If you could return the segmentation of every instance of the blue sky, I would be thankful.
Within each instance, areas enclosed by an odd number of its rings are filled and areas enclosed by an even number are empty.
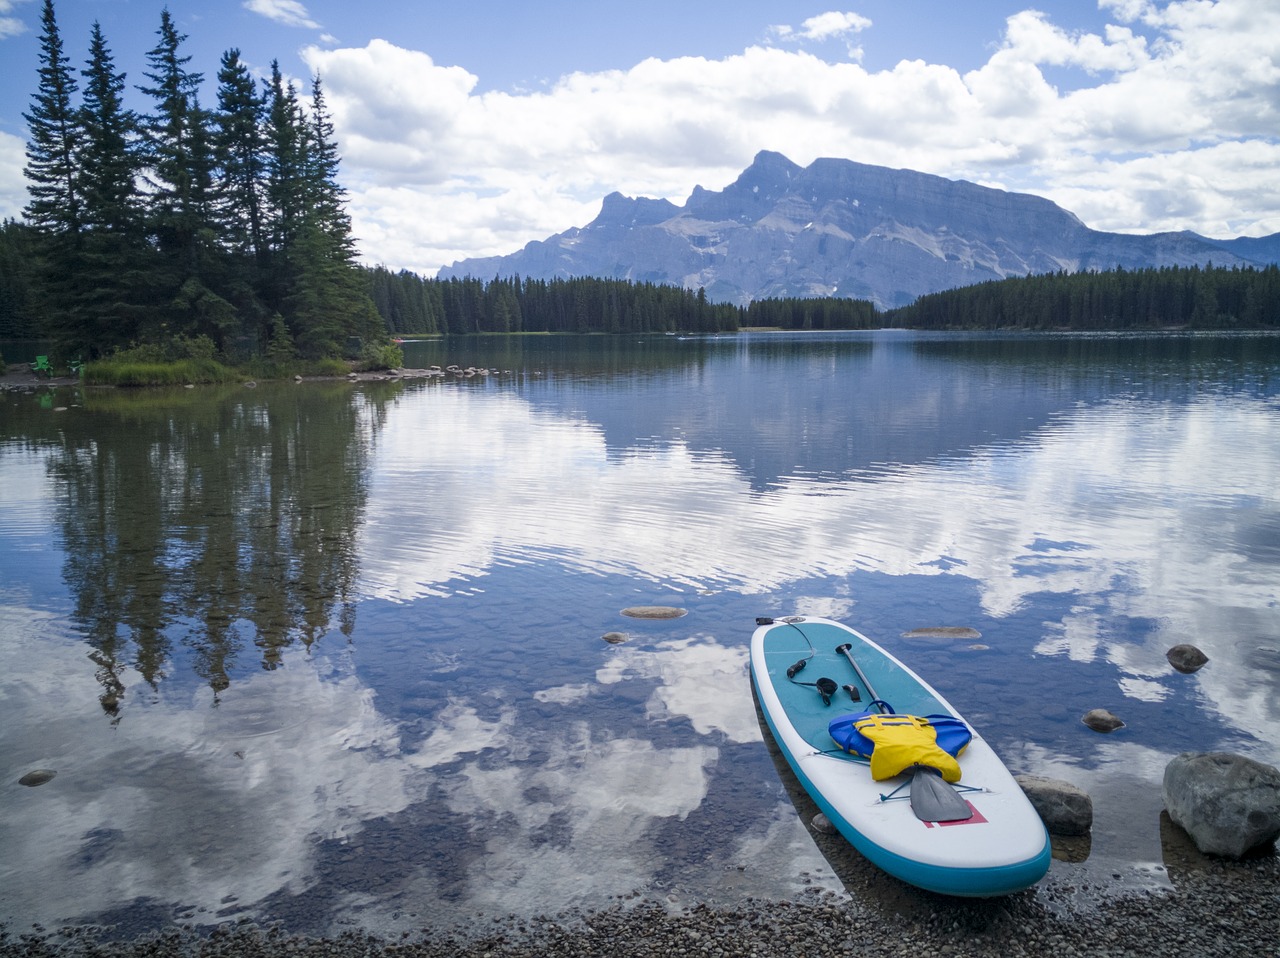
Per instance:
[[[304,87],[313,71],[321,72],[334,114],[355,231],[366,260],[427,273],[464,256],[500,254],[591,219],[609,191],[683,201],[695,185],[717,190],[733,180],[760,149],[778,150],[802,165],[827,155],[922,171],[1050,197],[1096,228],[1135,232],[1190,229],[1216,237],[1280,232],[1280,4],[1273,0],[1060,0],[1032,5],[1014,0],[882,0],[779,3],[760,0],[651,0],[641,5],[600,0],[355,3],[332,0],[172,1],[169,5],[212,104],[219,56],[231,46],[264,75],[273,57]],[[25,202],[22,169],[26,110],[35,85],[41,0],[0,0],[0,216],[17,216]],[[149,0],[54,0],[66,51],[79,64],[95,18],[131,85],[140,82],[163,4]]]

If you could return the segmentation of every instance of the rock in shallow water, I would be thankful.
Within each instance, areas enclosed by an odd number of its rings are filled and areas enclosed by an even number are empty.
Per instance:
[[[926,627],[915,629],[902,633],[902,637],[908,639],[977,639],[981,637],[981,633],[975,629],[967,627]]]
[[[615,645],[625,643],[628,637],[625,633],[611,631],[602,636],[603,641]]]
[[[1100,732],[1110,732],[1125,726],[1125,723],[1112,713],[1105,709],[1092,709],[1082,717],[1082,722],[1090,728]]]
[[[1087,834],[1091,829],[1093,814],[1091,798],[1087,793],[1068,782],[1034,775],[1017,775],[1016,780],[1051,834],[1065,836],[1078,836]]]
[[[1170,760],[1165,770],[1162,786],[1164,804],[1172,821],[1188,832],[1201,852],[1238,859],[1255,848],[1274,842],[1280,835],[1280,769],[1242,756],[1220,752],[1203,753],[1185,752]]]
[[[31,787],[42,785],[53,779],[57,774],[55,770],[47,769],[37,769],[23,775],[18,781],[20,785]]]
[[[635,618],[658,619],[672,619],[681,617],[687,614],[687,609],[663,606],[638,606],[623,609],[621,614]]]
[[[1166,657],[1173,668],[1181,673],[1188,674],[1196,672],[1208,662],[1208,657],[1198,648],[1189,644],[1180,644],[1168,650]]]

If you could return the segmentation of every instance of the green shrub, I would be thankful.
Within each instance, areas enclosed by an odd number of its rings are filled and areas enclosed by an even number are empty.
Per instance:
[[[382,345],[372,344],[365,345],[361,353],[359,365],[361,369],[368,371],[399,368],[403,366],[404,359],[403,352],[398,345],[390,343]]]
[[[324,358],[308,364],[307,370],[309,374],[317,376],[346,376],[351,370],[349,363],[341,359],[335,358]]]

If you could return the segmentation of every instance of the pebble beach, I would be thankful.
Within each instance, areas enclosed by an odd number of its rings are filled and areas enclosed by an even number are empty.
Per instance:
[[[425,929],[390,941],[358,931],[328,939],[292,936],[280,929],[245,923],[211,929],[178,928],[127,941],[113,941],[109,929],[5,930],[0,945],[3,958],[187,956],[194,958],[347,958],[370,956],[501,958],[553,955],[565,958],[703,958],[859,955],[912,958],[938,955],[1012,958],[1016,956],[1259,956],[1275,954],[1280,937],[1280,859],[1273,853],[1242,862],[1219,862],[1174,880],[1168,889],[1126,894],[1083,907],[1072,903],[1078,889],[1053,885],[1002,899],[962,900],[903,889],[898,906],[865,903],[856,896],[817,892],[784,902],[749,900],[727,909],[700,905],[674,910],[669,903],[641,900],[590,913],[573,912],[533,919],[512,917],[448,931]]]

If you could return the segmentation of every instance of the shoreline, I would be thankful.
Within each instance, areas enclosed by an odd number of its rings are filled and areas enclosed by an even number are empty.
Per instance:
[[[727,908],[696,905],[675,912],[662,902],[646,899],[593,912],[571,911],[548,917],[478,920],[475,929],[425,929],[391,940],[358,930],[323,939],[290,934],[280,928],[247,923],[201,929],[185,926],[116,942],[96,927],[50,932],[0,931],[1,958],[92,955],[96,958],[140,958],[145,955],[177,955],[204,958],[400,956],[406,958],[526,958],[540,954],[579,958],[778,956],[866,955],[872,958],[929,958],[936,955],[1012,958],[1016,956],[1191,955],[1203,958],[1268,954],[1280,938],[1280,858],[1274,853],[1242,862],[1215,861],[1209,868],[1178,878],[1169,890],[1129,893],[1082,911],[1055,910],[1042,900],[1073,889],[1053,886],[998,899],[959,899],[919,892],[912,908],[889,909],[831,892],[813,892],[785,902],[751,899]]]
[[[110,384],[85,384],[76,376],[41,377],[30,371],[25,364],[13,364],[4,370],[0,370],[0,391],[28,392],[37,390],[42,387],[57,387],[80,386],[93,389],[125,389],[184,388],[177,385],[155,386],[122,386]],[[391,381],[430,378],[445,378],[450,373],[446,370],[408,368],[393,370],[364,371],[332,376],[291,376],[262,382],[354,382]],[[257,381],[246,379],[232,381],[241,385],[257,385]],[[495,374],[493,370],[485,370],[484,374]],[[472,370],[473,375],[480,374],[478,370]],[[214,385],[209,382],[195,385]]]

